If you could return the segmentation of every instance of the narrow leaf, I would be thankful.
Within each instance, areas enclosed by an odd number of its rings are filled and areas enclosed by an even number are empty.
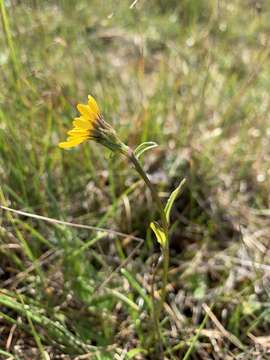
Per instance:
[[[144,142],[138,146],[134,151],[135,156],[138,158],[146,151],[156,147],[158,146],[158,144],[154,142]]]
[[[133,348],[135,349],[131,349],[126,355],[127,359],[132,359],[136,356],[140,354],[147,354],[147,351],[145,349],[141,348]]]
[[[178,197],[179,197],[182,192],[184,185],[186,181],[186,179],[184,178],[175,190],[171,193],[169,198],[167,202],[164,210],[165,212],[168,223],[169,223],[170,219],[170,215],[172,207],[174,203],[177,198]]]
[[[132,288],[138,292],[145,302],[145,303],[150,310],[152,310],[152,304],[151,299],[147,294],[145,290],[141,285],[130,272],[129,273],[126,269],[122,268],[121,271],[122,275],[127,279]]]
[[[166,245],[166,241],[167,241],[165,233],[162,227],[156,222],[151,222],[150,226],[154,233],[155,233],[158,243],[163,247]]]

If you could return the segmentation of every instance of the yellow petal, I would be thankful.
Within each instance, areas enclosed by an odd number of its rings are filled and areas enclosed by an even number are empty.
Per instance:
[[[81,135],[83,134],[73,134],[75,133],[71,134],[67,137],[67,141],[72,141],[77,139],[81,139],[81,137],[84,141],[85,140],[89,138],[88,133],[87,135],[85,134]]]
[[[96,114],[92,111],[88,105],[80,104],[78,104],[77,107],[78,110],[82,115],[85,120],[94,121],[95,121],[96,117]]]
[[[86,136],[88,135],[88,131],[84,129],[79,128],[75,128],[69,131],[68,132],[67,134],[71,136],[73,135],[77,137],[82,136]]]
[[[88,104],[90,108],[94,113],[99,114],[100,114],[100,110],[98,105],[95,99],[90,95],[88,95]]]
[[[77,128],[77,127],[83,129],[88,130],[92,128],[92,123],[89,121],[83,120],[82,116],[81,118],[75,118],[75,120],[73,122],[73,126]]]
[[[72,138],[72,139],[65,142],[60,142],[58,146],[61,148],[70,148],[78,145],[85,141],[88,138],[83,137],[80,137],[76,138]]]

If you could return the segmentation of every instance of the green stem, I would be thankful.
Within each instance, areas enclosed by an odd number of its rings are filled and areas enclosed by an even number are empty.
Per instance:
[[[166,291],[168,280],[169,257],[169,253],[168,228],[169,226],[167,221],[165,212],[161,201],[156,190],[151,182],[148,177],[137,158],[131,149],[129,150],[128,156],[130,160],[133,164],[136,170],[142,178],[147,186],[150,190],[153,199],[157,207],[160,214],[163,229],[166,237],[166,241],[165,245],[161,247],[162,254],[163,258],[163,266],[162,283],[161,298],[157,308],[154,316],[155,320],[155,325],[157,328],[159,338],[160,338],[159,325],[160,314],[163,307],[166,295]]]
[[[147,186],[150,190],[152,197],[156,204],[161,217],[161,219],[164,230],[168,229],[168,225],[166,217],[161,200],[160,199],[156,190],[142,167],[139,161],[131,149],[130,148],[129,158],[133,164],[136,170],[142,178]]]

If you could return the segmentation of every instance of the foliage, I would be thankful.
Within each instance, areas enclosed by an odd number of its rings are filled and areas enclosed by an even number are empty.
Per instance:
[[[165,359],[209,359],[209,355],[242,359],[267,358],[269,323],[268,297],[269,241],[269,74],[269,3],[265,1],[115,1],[111,0],[47,1],[0,1],[3,30],[0,35],[0,205],[55,219],[91,226],[81,228],[0,210],[0,357],[19,359],[78,358],[86,354],[95,359],[157,358],[153,344],[152,293],[161,287],[162,269],[152,272],[159,261],[159,247],[147,225],[159,217],[150,195],[124,158],[112,158],[109,151],[104,154],[96,144],[84,144],[79,148],[64,153],[57,146],[77,114],[74,109],[77,102],[83,101],[89,93],[94,95],[103,109],[105,120],[116,128],[121,139],[131,147],[151,141],[160,145],[142,154],[140,160],[158,190],[164,205],[182,177],[188,179],[180,197],[172,197],[170,244],[171,257],[166,302],[162,310],[161,332]]]

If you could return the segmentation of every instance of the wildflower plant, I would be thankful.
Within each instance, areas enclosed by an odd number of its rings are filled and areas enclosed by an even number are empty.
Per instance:
[[[98,105],[96,101],[93,97],[89,95],[87,104],[78,104],[77,108],[80,113],[80,117],[76,117],[73,122],[73,129],[67,132],[68,136],[67,141],[59,143],[59,148],[71,148],[89,140],[93,140],[102,144],[114,152],[119,152],[125,154],[129,148],[119,140],[115,131],[109,124],[105,122]]]
[[[140,163],[139,158],[144,152],[157,146],[155,142],[145,142],[139,145],[134,151],[120,140],[112,126],[105,121],[102,115],[99,107],[95,99],[89,95],[87,104],[78,104],[77,108],[81,115],[73,120],[73,129],[68,132],[67,141],[59,143],[59,147],[65,149],[71,148],[89,140],[93,140],[103,145],[115,153],[120,153],[126,157],[133,165],[137,172],[143,180],[150,191],[160,216],[159,221],[150,222],[150,226],[156,237],[157,241],[160,245],[161,249],[163,267],[162,276],[162,287],[159,300],[157,305],[153,297],[153,316],[157,339],[161,341],[160,326],[159,321],[161,311],[163,307],[166,295],[166,289],[168,280],[169,258],[169,236],[170,214],[173,204],[182,191],[185,180],[184,178],[179,185],[171,194],[165,206],[163,205],[157,192]]]

